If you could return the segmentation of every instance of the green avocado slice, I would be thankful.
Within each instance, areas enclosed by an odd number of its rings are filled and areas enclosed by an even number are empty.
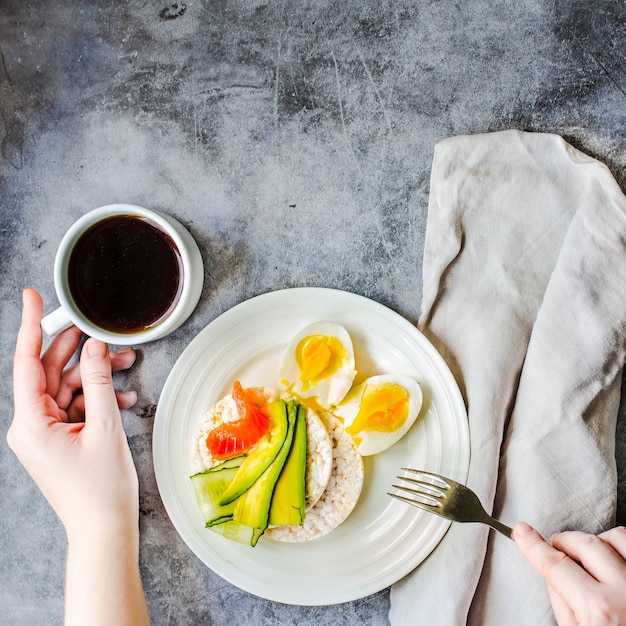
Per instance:
[[[276,484],[272,498],[269,515],[269,524],[282,526],[287,525],[302,525],[305,517],[305,479],[307,452],[307,433],[305,411],[303,405],[298,405],[296,423],[290,452]]]

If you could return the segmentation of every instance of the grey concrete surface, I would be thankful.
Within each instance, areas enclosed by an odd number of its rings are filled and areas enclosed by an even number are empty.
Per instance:
[[[139,390],[139,406],[123,416],[139,475],[141,490],[141,566],[154,625],[195,624],[386,624],[389,592],[333,607],[297,607],[268,602],[236,589],[206,568],[178,537],[161,503],[152,468],[151,435],[155,407],[168,372],[190,339],[219,314],[251,296],[291,286],[327,286],[352,291],[380,301],[415,323],[420,312],[422,256],[432,155],[435,142],[448,136],[512,128],[559,133],[575,146],[606,163],[624,189],[626,185],[626,3],[614,0],[481,0],[458,2],[451,0],[189,0],[182,2],[87,0],[72,3],[1,0],[0,7],[0,227],[1,412],[3,433],[12,418],[11,359],[19,321],[21,288],[32,285],[43,294],[48,312],[56,306],[51,273],[56,246],[68,226],[88,209],[114,202],[129,202],[168,212],[187,225],[203,250],[207,275],[203,297],[193,317],[170,337],[140,349],[140,361],[129,374],[118,376],[121,386]],[[0,445],[0,623],[14,625],[62,624],[65,536],[55,516],[2,438]],[[626,412],[622,401],[617,436],[619,522],[626,523]]]

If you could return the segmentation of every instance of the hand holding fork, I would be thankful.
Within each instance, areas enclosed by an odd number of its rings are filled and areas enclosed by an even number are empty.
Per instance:
[[[414,476],[397,476],[408,484],[392,486],[404,493],[389,493],[393,497],[456,522],[478,522],[485,523],[515,541],[522,554],[547,581],[550,600],[559,626],[614,624],[618,626],[626,626],[626,527],[616,527],[597,536],[581,532],[571,531],[553,535],[550,543],[546,542],[536,530],[524,522],[520,522],[512,529],[487,514],[475,493],[460,483],[429,472],[403,468]]]

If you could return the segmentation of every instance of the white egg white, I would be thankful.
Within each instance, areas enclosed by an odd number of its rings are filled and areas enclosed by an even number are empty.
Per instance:
[[[320,321],[309,325],[303,329],[293,337],[284,350],[280,363],[278,372],[280,384],[299,397],[313,399],[323,408],[328,409],[341,401],[349,391],[356,375],[354,351],[352,341],[348,332],[343,326],[334,322]],[[317,379],[314,383],[301,379],[302,372],[297,359],[297,349],[302,339],[317,335],[335,338],[342,345],[345,352],[345,357],[337,370]]]
[[[357,443],[357,449],[362,456],[368,456],[378,454],[393,445],[404,436],[414,423],[420,411],[423,401],[423,394],[420,385],[413,379],[407,376],[399,375],[380,375],[368,378],[351,390],[340,404],[334,409],[334,413],[343,419],[345,427],[349,428],[357,418],[366,386],[383,383],[395,383],[405,388],[408,393],[409,405],[407,418],[402,425],[392,432],[384,432],[368,429],[364,429],[357,433],[352,433]]]

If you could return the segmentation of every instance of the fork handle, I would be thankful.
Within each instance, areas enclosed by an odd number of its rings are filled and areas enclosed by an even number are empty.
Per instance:
[[[492,528],[496,530],[504,535],[510,539],[512,539],[512,534],[513,530],[509,527],[493,518],[487,514],[485,514],[485,522]]]

